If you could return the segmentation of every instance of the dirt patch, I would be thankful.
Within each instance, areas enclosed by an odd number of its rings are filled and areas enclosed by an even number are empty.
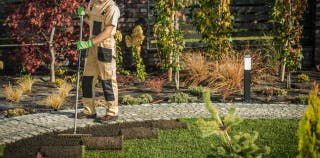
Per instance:
[[[91,134],[93,137],[82,137],[84,138],[73,136],[75,137],[58,136],[58,134],[66,133],[73,133],[72,129],[68,130],[58,133],[51,133],[40,135],[30,138],[23,139],[11,144],[7,144],[4,151],[4,158],[35,158],[38,152],[47,158],[55,157],[64,158],[69,158],[71,157],[78,158],[82,150],[80,146],[85,145],[87,150],[96,149],[106,150],[104,149],[118,150],[122,149],[122,145],[123,139],[135,139],[158,138],[158,129],[170,129],[187,128],[187,124],[176,120],[159,120],[155,121],[132,122],[106,125],[99,125],[88,127],[82,128],[78,128],[78,134]]]

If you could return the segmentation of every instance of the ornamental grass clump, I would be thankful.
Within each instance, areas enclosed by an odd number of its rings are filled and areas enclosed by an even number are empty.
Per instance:
[[[48,95],[47,101],[46,99],[47,104],[51,106],[54,110],[59,110],[63,104],[65,100],[65,97],[59,94],[53,94],[49,96]]]
[[[24,93],[30,93],[32,90],[32,86],[34,82],[34,81],[31,76],[32,75],[27,75],[20,77],[17,82],[21,88]]]
[[[152,91],[160,93],[158,92],[161,92],[164,84],[164,80],[160,78],[155,78],[157,79],[153,79],[146,81],[145,80],[145,85],[151,89]]]
[[[138,25],[133,29],[131,36],[127,36],[125,37],[126,45],[127,47],[132,48],[132,54],[135,60],[136,70],[136,76],[139,80],[144,81],[146,73],[145,66],[143,63],[143,60],[141,56],[141,47],[143,42],[145,38],[145,37],[143,34],[142,26]]]
[[[73,88],[74,87],[70,84],[66,82],[65,83],[61,85],[58,89],[58,93],[62,96],[64,97],[68,97],[69,93]]]
[[[19,86],[15,88],[13,87],[9,84],[9,85],[5,87],[5,93],[7,102],[8,101],[17,103],[20,102],[21,99],[23,94],[23,89]]]
[[[319,90],[318,89],[318,85],[315,81],[313,88],[313,90],[309,93],[308,106],[305,111],[304,115],[300,121],[299,123],[298,134],[299,141],[298,148],[299,153],[297,157],[298,158],[319,158],[320,156],[320,99],[318,95]]]

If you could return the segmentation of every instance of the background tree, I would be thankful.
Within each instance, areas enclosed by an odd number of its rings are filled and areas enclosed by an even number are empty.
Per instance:
[[[211,58],[221,58],[222,53],[228,53],[231,49],[232,45],[230,39],[233,28],[233,16],[231,15],[230,6],[231,0],[218,0],[220,1],[212,0],[199,0],[194,3],[195,4],[192,8],[192,15],[195,19],[194,24],[198,32],[201,33],[203,40],[207,45],[207,56]]]
[[[175,76],[176,88],[179,89],[179,58],[185,46],[183,38],[183,32],[179,30],[179,26],[178,22],[181,15],[180,11],[186,6],[191,5],[191,0],[158,0],[155,5],[155,8],[157,12],[157,21],[154,27],[154,37],[156,38],[157,42],[158,49],[160,62],[162,68],[168,69],[168,79],[170,83],[172,80],[173,68],[175,72]]]
[[[302,39],[302,34],[303,28],[300,22],[303,18],[303,15],[306,9],[307,5],[307,0],[275,0],[273,10],[272,16],[274,24],[274,39],[277,45],[277,49],[280,55],[281,65],[280,78],[283,83],[284,79],[286,70],[290,71],[289,72],[288,79],[288,89],[290,84],[290,72],[301,68],[301,61],[303,57],[302,51],[302,47],[300,43],[301,37]]]
[[[81,5],[85,5],[85,0],[55,0],[51,1],[35,0],[25,0],[20,6],[16,7],[13,11],[7,18],[4,25],[10,28],[11,37],[23,45],[19,54],[22,58],[23,64],[28,72],[35,72],[42,62],[51,65],[50,72],[50,81],[54,82],[55,78],[54,71],[54,64],[57,62],[68,60],[72,62],[77,60],[77,51],[71,48],[79,37],[79,18],[76,17],[75,10]],[[88,37],[88,28],[85,28],[84,33],[84,37]]]

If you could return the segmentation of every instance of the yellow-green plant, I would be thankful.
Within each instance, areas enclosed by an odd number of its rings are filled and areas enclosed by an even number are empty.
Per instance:
[[[67,71],[65,70],[60,67],[56,67],[55,70],[55,75],[62,77],[65,73]]]
[[[52,107],[52,108],[56,110],[60,109],[63,104],[65,100],[65,97],[59,94],[51,94],[53,95],[49,95],[47,98],[46,103]]]
[[[300,121],[299,123],[298,134],[299,141],[298,148],[299,153],[297,157],[298,158],[319,158],[320,156],[320,99],[318,96],[318,92],[319,92],[317,83],[314,83],[314,85],[313,89],[309,94],[308,106],[305,111],[304,115]]]
[[[19,87],[13,88],[9,83],[9,85],[5,87],[5,91],[6,99],[7,100],[11,102],[16,102],[16,103],[20,102],[20,101],[22,97],[23,92],[22,88],[18,86]]]
[[[9,117],[19,116],[27,114],[28,114],[30,113],[26,110],[22,108],[15,108],[13,109],[8,109],[6,112],[6,116]]]
[[[201,33],[203,40],[207,45],[208,52],[206,55],[210,57],[216,58],[220,58],[223,53],[230,52],[232,45],[230,39],[233,27],[233,17],[230,10],[230,0],[198,0],[195,4],[192,10],[192,15],[195,19],[194,24],[196,27],[198,32]]]
[[[309,80],[309,76],[306,74],[302,73],[298,75],[298,82],[308,82]]]
[[[55,84],[57,87],[61,87],[64,83],[65,84],[66,81],[64,79],[58,78],[55,80]]]
[[[141,56],[141,47],[143,42],[145,38],[145,37],[143,34],[142,26],[138,25],[133,29],[131,36],[126,36],[125,41],[126,39],[126,46],[130,48],[131,46],[132,50],[132,53],[135,60],[136,69],[137,73],[136,75],[139,80],[144,81],[146,73],[145,66],[143,63],[143,60]]]
[[[66,97],[70,94],[69,93],[73,88],[74,87],[70,84],[66,82],[63,84],[58,88],[60,90],[58,92],[61,96]]]
[[[116,47],[116,62],[117,70],[121,72],[122,68],[123,58],[122,50],[120,44],[121,43],[123,39],[121,38],[123,37],[121,32],[118,30],[117,30],[115,35]]]
[[[20,77],[17,82],[23,91],[24,92],[30,93],[32,90],[32,86],[34,82],[32,77],[30,76],[32,75],[25,75],[21,77]]]
[[[204,89],[202,97],[207,108],[212,115],[212,120],[207,121],[203,119],[198,120],[199,127],[203,137],[207,137],[213,135],[217,136],[220,142],[219,144],[212,144],[213,148],[212,147],[212,152],[209,153],[209,157],[226,158],[262,158],[270,153],[270,149],[268,146],[260,147],[254,144],[258,137],[258,132],[253,132],[253,134],[246,133],[240,132],[234,136],[230,136],[229,132],[230,128],[242,122],[242,119],[234,116],[235,112],[235,109],[231,109],[227,115],[222,119],[221,119],[217,110],[212,104],[210,97],[210,91]]]

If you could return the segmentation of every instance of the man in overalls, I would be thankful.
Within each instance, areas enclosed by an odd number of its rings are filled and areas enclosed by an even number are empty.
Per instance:
[[[94,103],[95,93],[95,81],[99,78],[101,79],[103,91],[107,106],[108,107],[105,116],[101,118],[101,121],[108,121],[116,119],[118,115],[118,90],[116,76],[115,45],[115,41],[114,36],[116,32],[117,23],[120,16],[120,12],[118,8],[113,0],[90,0],[88,7],[86,11],[81,6],[78,10],[78,15],[88,15],[85,19],[86,23],[88,23],[90,27],[90,40],[86,41],[81,41],[77,42],[77,49],[80,50],[84,49],[88,49],[88,52],[83,74],[82,85],[83,97],[82,101],[84,106],[84,111],[78,114],[78,118],[96,118],[96,112]]]

